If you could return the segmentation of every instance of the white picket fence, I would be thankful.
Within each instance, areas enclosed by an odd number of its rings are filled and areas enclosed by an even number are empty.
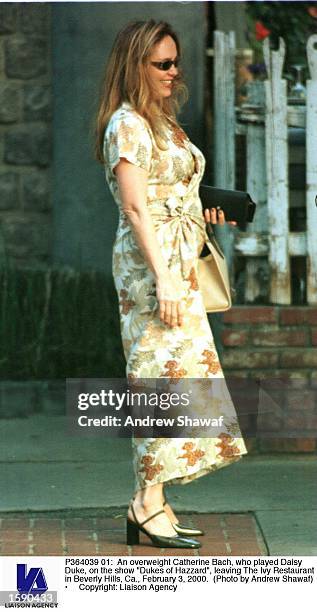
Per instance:
[[[248,226],[247,233],[226,227],[227,245],[231,245],[231,259],[238,255],[246,257],[245,301],[252,302],[259,293],[259,282],[257,272],[260,257],[267,256],[270,270],[269,302],[280,304],[291,304],[291,285],[290,256],[306,256],[306,283],[308,304],[317,304],[317,211],[315,199],[317,192],[317,49],[313,48],[317,41],[317,34],[307,40],[307,57],[311,78],[306,82],[307,94],[306,106],[301,108],[288,106],[286,80],[281,78],[285,52],[284,40],[280,38],[279,50],[270,50],[268,38],[263,43],[264,57],[268,78],[264,83],[262,121],[258,113],[249,113],[248,118],[242,122],[235,106],[235,32],[226,33],[215,31],[214,39],[214,186],[230,189],[235,189],[235,134],[246,134],[246,189],[258,204],[254,222]],[[288,131],[289,125],[296,125],[296,108],[306,127],[306,190],[305,197],[307,228],[305,232],[294,232],[289,230],[289,209],[290,201],[288,169],[289,158]],[[250,91],[261,85],[256,81],[250,84]]]

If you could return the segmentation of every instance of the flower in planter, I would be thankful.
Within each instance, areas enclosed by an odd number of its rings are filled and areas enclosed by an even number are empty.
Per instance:
[[[267,37],[271,32],[269,29],[267,29],[261,21],[256,21],[255,26],[255,28],[256,40],[261,41]]]
[[[317,18],[317,6],[309,6],[307,9],[307,11],[311,17],[315,18],[316,20]]]

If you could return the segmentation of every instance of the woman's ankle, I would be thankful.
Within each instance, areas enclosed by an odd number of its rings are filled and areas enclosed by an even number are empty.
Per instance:
[[[162,487],[147,487],[147,488],[139,490],[131,501],[136,506],[142,508],[146,512],[153,511],[162,508],[164,499],[163,501]]]

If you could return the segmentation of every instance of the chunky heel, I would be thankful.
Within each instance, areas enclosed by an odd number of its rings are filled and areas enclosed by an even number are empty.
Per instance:
[[[127,544],[130,545],[138,545],[139,543],[139,529],[137,525],[132,522],[128,520],[127,521]]]

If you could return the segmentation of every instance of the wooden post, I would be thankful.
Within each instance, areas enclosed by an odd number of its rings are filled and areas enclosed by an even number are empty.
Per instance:
[[[310,36],[307,42],[307,55],[311,78],[306,83],[307,88],[306,123],[306,180],[307,184],[306,195],[306,204],[307,226],[306,230],[307,244],[307,298],[308,304],[317,304],[317,298],[317,210],[315,202],[315,198],[317,193],[317,50],[313,47],[317,42],[317,34]]]
[[[235,184],[235,34],[232,30],[228,34],[215,30],[214,35],[214,186],[225,189],[235,189]],[[226,224],[222,226],[216,225],[215,231],[226,256],[232,280],[232,269],[234,234],[233,228]]]
[[[279,50],[275,51],[270,49],[268,37],[265,40],[263,46],[265,63],[269,79],[265,81],[266,105],[266,119],[265,123],[266,145],[266,157],[268,186],[268,212],[270,241],[269,242],[269,259],[271,275],[270,284],[270,302],[280,304],[290,304],[291,300],[290,267],[288,248],[289,225],[288,214],[288,185],[287,96],[286,80],[281,78],[285,52],[285,41],[279,37]]]
[[[246,140],[247,154],[247,180],[246,189],[257,204],[257,211],[251,228],[252,234],[256,233],[260,235],[267,232],[268,221],[267,218],[266,195],[266,174],[265,143],[264,126],[249,123],[247,126]],[[256,302],[261,295],[263,290],[259,276],[260,269],[262,264],[261,260],[257,257],[247,258],[245,288],[245,299],[247,303]]]
[[[214,143],[215,147],[214,164],[214,168],[215,186],[226,189],[234,189],[235,183],[235,93],[234,85],[235,81],[235,37],[234,32],[225,33],[218,31],[214,31],[214,46],[215,50],[214,61]]]

